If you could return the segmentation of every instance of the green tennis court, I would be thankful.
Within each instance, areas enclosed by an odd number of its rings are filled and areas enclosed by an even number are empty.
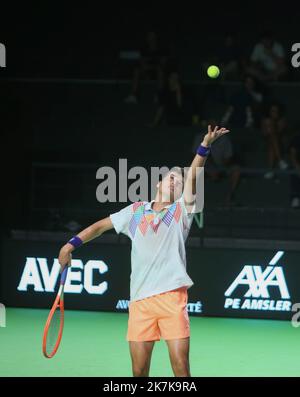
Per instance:
[[[99,377],[131,376],[131,365],[128,346],[125,338],[128,314],[78,311],[66,311],[64,334],[60,348],[55,358],[47,359],[43,357],[41,348],[44,323],[48,314],[47,310],[7,308],[6,327],[0,329],[0,349],[1,353],[0,368],[0,376],[74,376],[78,377],[91,376]],[[300,349],[299,338],[300,328],[293,328],[290,322],[269,320],[237,319],[191,317],[191,349],[190,356],[192,376],[300,376]],[[167,348],[164,341],[159,341],[154,347],[150,376],[173,376],[169,361]]]

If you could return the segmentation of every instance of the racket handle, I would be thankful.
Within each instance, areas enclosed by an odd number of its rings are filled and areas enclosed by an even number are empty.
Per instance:
[[[65,267],[61,275],[61,277],[60,284],[63,285],[65,284],[66,279],[68,271],[68,266],[65,266]]]

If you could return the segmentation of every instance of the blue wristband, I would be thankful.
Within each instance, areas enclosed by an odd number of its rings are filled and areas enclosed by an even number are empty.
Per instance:
[[[80,247],[83,243],[83,241],[77,236],[75,236],[69,240],[68,243],[74,246],[74,248],[76,248]]]
[[[201,143],[197,150],[197,154],[203,157],[205,157],[209,155],[210,151],[210,146],[208,147],[202,146]]]

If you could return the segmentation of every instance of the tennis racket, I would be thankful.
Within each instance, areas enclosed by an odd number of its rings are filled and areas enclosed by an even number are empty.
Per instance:
[[[58,349],[62,336],[64,324],[64,286],[66,279],[68,271],[68,266],[66,266],[61,274],[59,290],[58,291],[56,298],[48,316],[44,329],[43,338],[43,345],[42,347],[44,356],[47,358],[52,358],[56,353]]]

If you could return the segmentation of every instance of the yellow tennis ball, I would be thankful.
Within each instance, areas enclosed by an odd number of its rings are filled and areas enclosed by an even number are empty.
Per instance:
[[[219,76],[220,72],[219,68],[217,67],[219,66],[212,65],[208,67],[207,72],[208,76],[211,78],[217,78]]]

